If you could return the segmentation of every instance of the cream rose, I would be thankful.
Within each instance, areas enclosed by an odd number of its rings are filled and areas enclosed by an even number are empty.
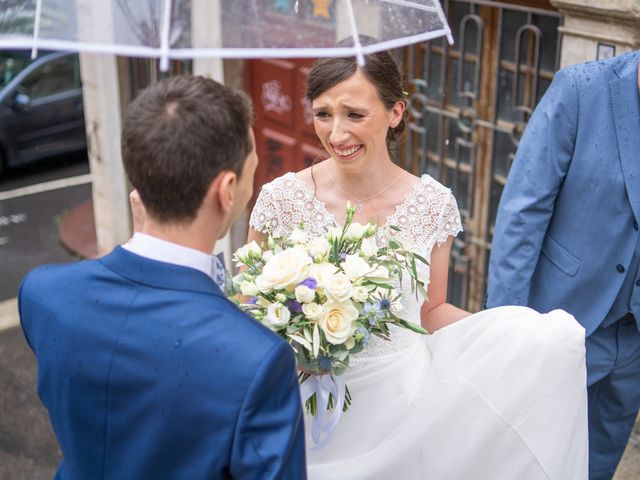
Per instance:
[[[330,248],[330,244],[326,238],[322,237],[316,237],[307,243],[307,249],[310,255],[312,255],[315,259],[325,257],[329,252]]]
[[[314,302],[311,303],[305,304],[302,305],[302,310],[304,314],[308,319],[313,320],[319,319],[323,312],[322,307],[318,304]]]
[[[264,289],[274,290],[291,289],[307,277],[307,269],[311,261],[310,257],[302,247],[296,246],[273,255],[265,265],[261,274],[256,279],[256,283],[261,291],[266,293]]]
[[[337,267],[331,264],[325,263],[321,264],[313,264],[309,266],[308,271],[308,277],[314,278],[316,280],[318,288],[325,288],[326,283],[333,274],[338,271]]]
[[[279,302],[271,303],[267,308],[267,313],[265,319],[268,324],[275,327],[281,327],[287,324],[290,318],[290,312],[288,308]]]
[[[340,264],[346,275],[353,281],[364,276],[372,271],[372,267],[361,257],[357,255],[347,255],[344,262]]]
[[[345,238],[353,241],[357,241],[361,239],[364,235],[366,231],[366,227],[358,223],[350,224],[345,233]]]
[[[343,273],[338,273],[328,279],[325,286],[325,293],[330,300],[336,302],[344,302],[350,298],[353,287],[349,277]]]
[[[362,242],[361,247],[361,251],[364,256],[368,257],[372,257],[377,255],[379,250],[378,246],[377,246],[375,238],[371,237],[365,238]]]
[[[356,301],[361,303],[365,302],[368,298],[369,294],[369,292],[367,288],[363,286],[358,286],[353,288],[352,294],[352,298]]]
[[[307,237],[306,233],[302,230],[298,228],[295,228],[291,233],[289,236],[289,241],[290,241],[295,244],[301,244],[306,243],[307,239]]]
[[[320,322],[320,327],[324,331],[327,341],[332,344],[336,345],[345,343],[352,335],[354,331],[354,322],[358,316],[358,311],[351,302],[330,302],[324,305]]]
[[[314,301],[315,295],[315,290],[308,287],[304,285],[300,285],[295,288],[295,295],[297,300],[302,303],[309,303]]]
[[[330,240],[334,240],[339,239],[342,233],[342,229],[338,227],[329,227],[327,231],[327,239]]]

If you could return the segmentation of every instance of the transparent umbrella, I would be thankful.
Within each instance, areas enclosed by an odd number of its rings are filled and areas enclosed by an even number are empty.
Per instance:
[[[438,0],[0,0],[0,48],[26,48],[34,50],[46,49],[109,53],[126,56],[159,58],[161,68],[167,70],[169,59],[182,59],[204,57],[249,58],[356,56],[362,65],[365,54],[380,50],[399,47],[444,36],[452,42],[451,32]],[[336,46],[337,42],[346,38],[353,39],[350,46]],[[372,37],[374,41],[360,42],[360,35]]]

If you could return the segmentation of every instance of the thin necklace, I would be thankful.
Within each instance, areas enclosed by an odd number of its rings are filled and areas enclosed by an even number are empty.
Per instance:
[[[399,175],[393,180],[381,189],[375,193],[365,198],[361,199],[356,198],[351,194],[345,190],[336,182],[331,174],[329,169],[325,162],[325,169],[332,183],[338,188],[347,196],[355,202],[354,206],[357,213],[361,213],[364,207],[364,203],[379,195],[388,189],[396,183],[400,179],[402,175]]]

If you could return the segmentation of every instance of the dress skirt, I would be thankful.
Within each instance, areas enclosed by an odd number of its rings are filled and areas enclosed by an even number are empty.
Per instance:
[[[379,357],[350,368],[345,375],[353,404],[342,416],[328,443],[316,450],[310,435],[311,416],[306,415],[308,473],[311,480],[435,479],[522,480],[552,479],[557,480],[588,479],[587,407],[584,330],[569,313],[559,310],[541,315],[530,308],[510,306],[491,309],[472,315],[423,338],[402,352]]]

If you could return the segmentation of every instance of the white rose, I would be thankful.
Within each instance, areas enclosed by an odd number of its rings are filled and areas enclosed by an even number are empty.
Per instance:
[[[293,243],[294,244],[302,244],[306,243],[307,239],[307,237],[306,233],[302,230],[298,228],[295,228],[291,233],[289,236],[289,241]]]
[[[262,276],[264,275],[260,275],[255,278],[255,282],[256,286],[261,293],[266,293],[264,294],[271,292],[273,288],[266,278]]]
[[[319,258],[323,257],[328,254],[330,248],[330,244],[326,238],[322,237],[316,237],[311,240],[307,245],[307,249],[310,255],[311,255],[315,258]]]
[[[342,233],[342,229],[338,227],[329,227],[327,231],[327,238],[329,241],[339,239]]]
[[[238,265],[243,263],[247,263],[252,257],[259,258],[262,254],[262,250],[255,241],[253,241],[239,248],[234,254],[232,260]]]
[[[276,290],[291,289],[307,277],[307,268],[311,261],[310,257],[304,249],[298,246],[287,249],[273,255],[265,265],[261,274],[255,279],[259,289],[264,292],[263,287]]]
[[[322,315],[323,311],[322,307],[318,304],[314,302],[306,304],[302,304],[302,310],[304,314],[308,319],[313,320],[318,319]]]
[[[309,266],[308,271],[308,277],[314,278],[316,280],[318,288],[324,288],[329,278],[331,278],[334,273],[338,271],[337,267],[331,264],[327,263],[320,264],[313,264]]]
[[[257,295],[260,291],[257,286],[254,282],[246,281],[244,281],[240,283],[240,290],[243,295],[253,296]]]
[[[357,241],[362,238],[366,231],[366,227],[358,223],[350,224],[345,233],[345,238],[352,241]]]
[[[267,308],[267,313],[265,319],[267,323],[273,326],[281,327],[287,324],[290,318],[290,312],[288,308],[279,302],[271,303]]]
[[[379,250],[374,237],[365,238],[362,242],[361,247],[361,251],[364,256],[368,257],[372,257],[377,255]]]
[[[355,280],[364,276],[372,271],[372,267],[361,257],[357,255],[347,255],[344,262],[340,264],[342,268],[350,280]]]
[[[273,252],[271,250],[268,250],[264,251],[262,256],[264,262],[268,262],[273,256]]]
[[[353,287],[348,276],[342,273],[338,273],[328,279],[325,286],[325,293],[329,299],[335,302],[344,302],[350,298]]]
[[[362,303],[366,301],[368,299],[369,293],[367,288],[363,286],[358,286],[353,289],[352,296],[353,300]]]
[[[384,279],[388,279],[389,277],[389,272],[387,268],[383,266],[378,266],[374,271],[367,275],[367,277],[374,278]]]
[[[324,305],[320,322],[320,326],[324,332],[326,338],[329,343],[336,345],[344,343],[353,335],[354,329],[354,322],[358,316],[358,311],[351,302],[346,302],[338,303],[330,302]]]
[[[302,303],[309,303],[314,301],[315,295],[315,290],[311,289],[304,285],[300,285],[295,288],[295,295],[297,300]]]

